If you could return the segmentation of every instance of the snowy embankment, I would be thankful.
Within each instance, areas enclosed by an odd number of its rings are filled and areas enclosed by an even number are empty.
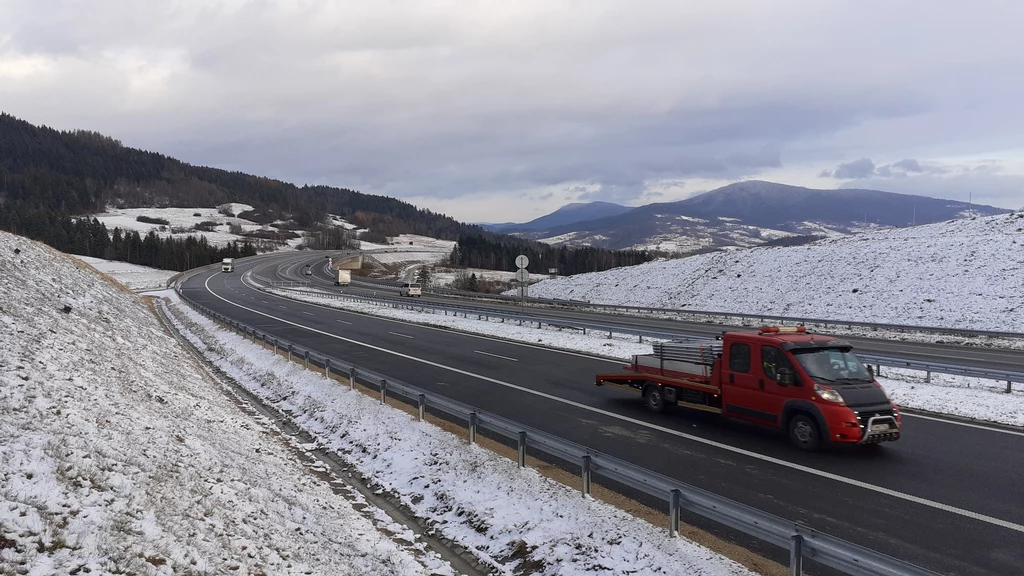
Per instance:
[[[353,508],[353,503],[310,472],[276,429],[238,408],[154,317],[142,299],[114,285],[68,257],[32,241],[0,232],[0,570],[1,574],[173,574],[428,574],[445,565],[418,544],[398,544],[376,527],[400,534],[401,526],[377,524]]]
[[[883,368],[884,377],[877,378],[898,406],[1017,426],[1024,426],[1024,384],[1018,384],[1012,394],[1005,394],[1005,382],[960,376],[932,373],[931,383],[925,383],[925,372],[901,369]],[[632,337],[618,335],[613,339],[591,334],[586,335],[549,328],[541,329],[509,323],[451,316],[430,312],[392,308],[385,305],[342,299],[324,298],[292,291],[270,290],[276,295],[326,306],[408,322],[451,329],[531,344],[621,359],[628,362],[634,354],[649,354],[653,352],[649,343],[640,344]]]
[[[220,368],[266,402],[290,414],[296,424],[314,436],[319,444],[341,455],[421,517],[429,519],[436,530],[470,550],[502,574],[598,575],[656,574],[751,574],[744,567],[684,538],[669,538],[662,527],[650,525],[608,504],[580,496],[579,492],[545,477],[533,469],[518,469],[516,463],[434,426],[416,422],[412,416],[330,380],[215,325],[186,306],[176,306],[175,321],[190,340]]]
[[[78,255],[71,256],[91,266],[97,270],[113,278],[131,290],[144,290],[164,288],[170,278],[177,274],[177,272],[156,269],[123,262],[106,260],[98,258]]]
[[[959,220],[915,227],[874,231],[847,237],[825,239],[806,246],[765,248],[707,254],[540,282],[531,288],[531,296],[615,304],[882,323],[1024,332],[1024,290],[1020,290],[1024,269],[1024,212],[1013,214]]]

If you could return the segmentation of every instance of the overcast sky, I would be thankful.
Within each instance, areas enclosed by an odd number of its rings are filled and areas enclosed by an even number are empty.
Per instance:
[[[525,221],[573,201],[604,200],[630,204],[676,200],[741,179],[762,179],[821,188],[866,187],[979,202],[1010,208],[1024,208],[1024,3],[1017,1],[678,1],[526,0],[483,2],[468,0],[292,1],[0,0],[0,110],[40,125],[98,130],[137,147],[158,151],[191,162],[311,184],[329,184],[398,197],[470,221]]]

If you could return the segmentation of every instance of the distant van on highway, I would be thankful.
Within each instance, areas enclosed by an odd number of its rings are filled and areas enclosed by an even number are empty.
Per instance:
[[[400,296],[407,297],[421,297],[422,293],[421,289],[421,285],[417,283],[404,283],[400,289]]]

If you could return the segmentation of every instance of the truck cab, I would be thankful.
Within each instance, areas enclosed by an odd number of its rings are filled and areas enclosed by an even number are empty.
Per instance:
[[[224,258],[222,261],[222,272],[228,273],[233,272],[233,258]]]
[[[827,443],[870,444],[898,440],[901,430],[900,412],[874,378],[872,372],[859,361],[848,342],[794,328],[765,327],[758,331],[724,333],[720,340],[708,343],[674,342],[655,344],[655,354],[636,356],[627,376],[598,375],[598,385],[611,384],[639,391],[650,409],[659,411],[672,404],[705,410],[786,431],[794,444],[803,449],[814,450]]]

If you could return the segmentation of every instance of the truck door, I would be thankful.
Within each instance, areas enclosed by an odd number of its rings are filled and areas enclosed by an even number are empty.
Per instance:
[[[760,419],[767,423],[777,424],[781,415],[785,402],[794,396],[794,386],[779,385],[777,375],[779,368],[786,368],[793,369],[792,365],[783,351],[775,346],[763,344],[760,348],[760,363],[757,386],[752,395],[752,408],[761,414]]]
[[[744,416],[751,401],[751,395],[756,384],[757,377],[754,372],[752,364],[752,346],[748,343],[733,341],[728,346],[723,364],[721,384],[722,390],[722,402],[726,412],[735,415]]]

